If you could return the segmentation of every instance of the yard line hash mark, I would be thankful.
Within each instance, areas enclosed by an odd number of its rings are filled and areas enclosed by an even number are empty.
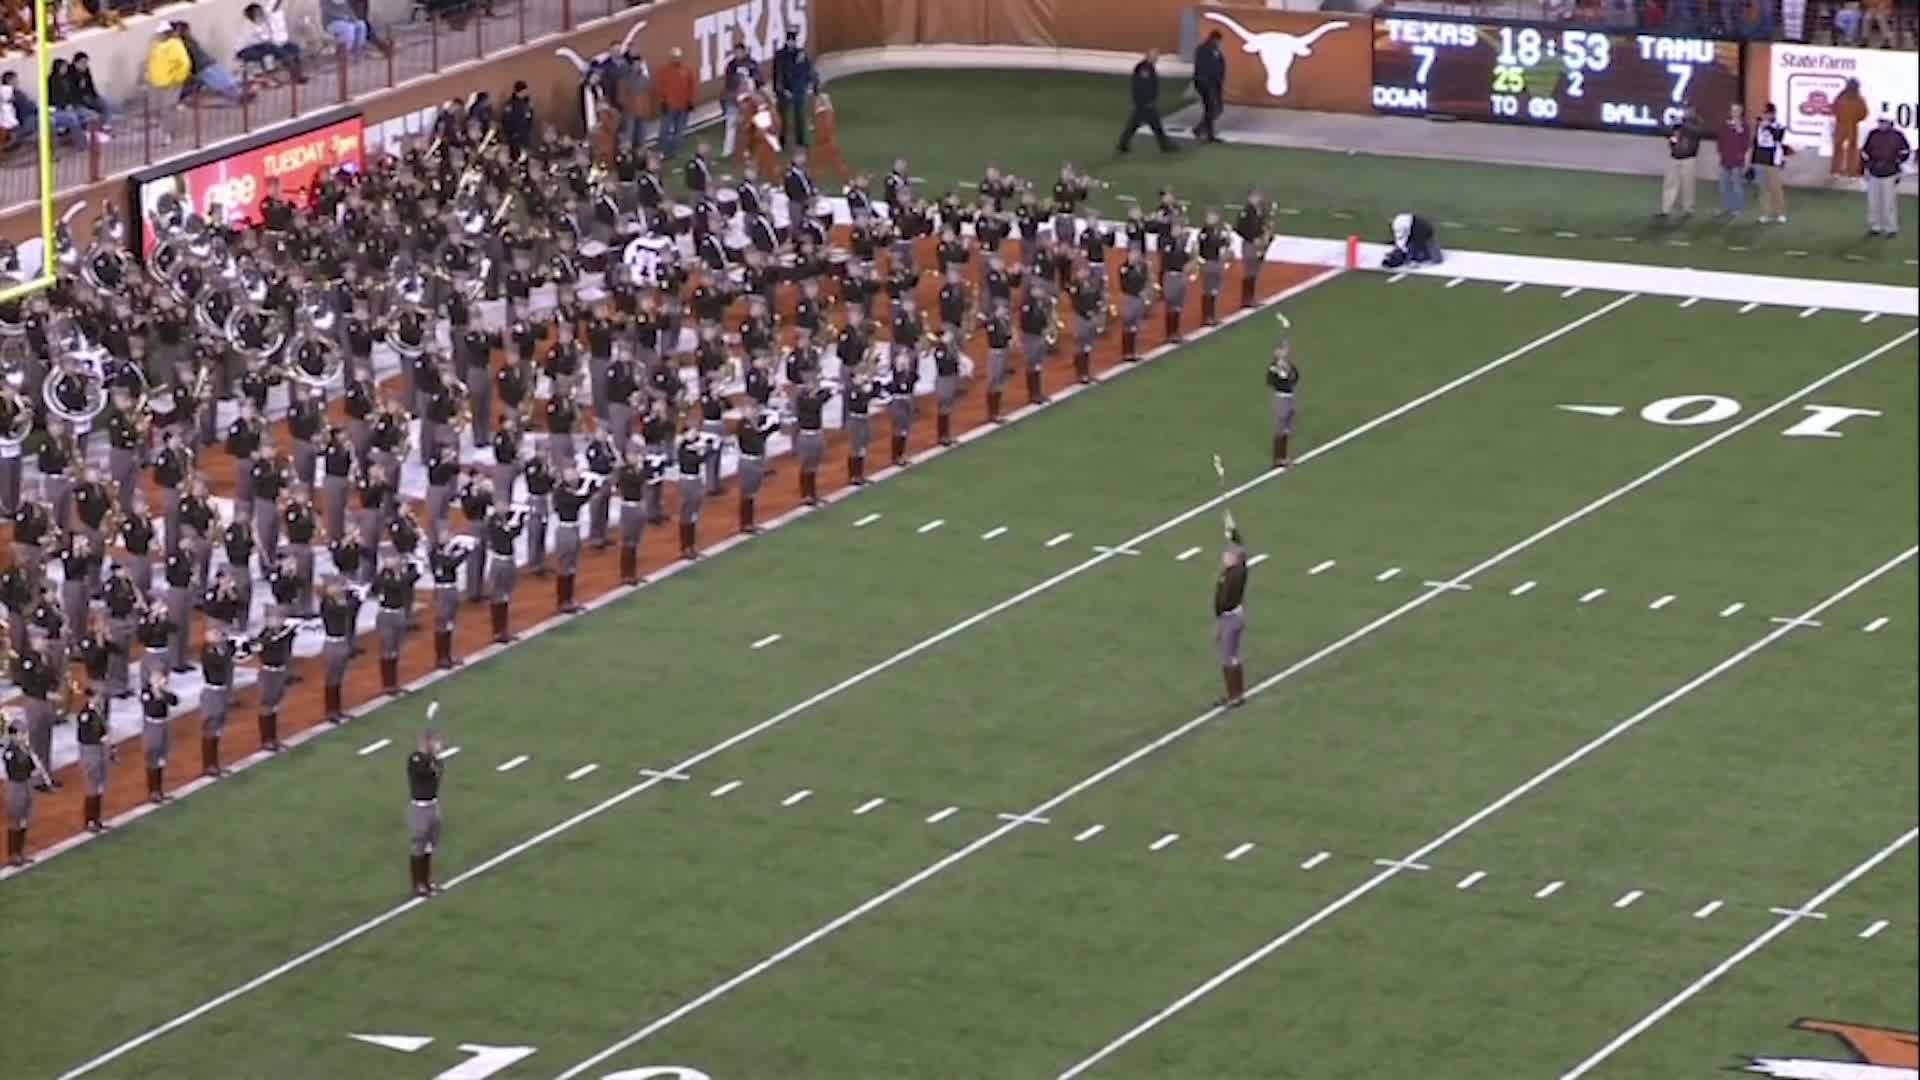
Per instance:
[[[1812,904],[1807,908],[1798,909],[1779,907],[1769,907],[1769,913],[1795,919],[1807,918],[1819,920],[1824,920],[1828,918],[1827,914],[1812,909]]]
[[[393,741],[389,738],[383,738],[374,741],[360,748],[357,752],[357,756],[366,756],[379,751],[390,745]]]
[[[1572,286],[1561,292],[1561,298],[1571,298],[1577,295],[1583,291],[1582,287],[1576,286]]]
[[[1375,581],[1384,583],[1391,580],[1401,573],[1401,568],[1395,567],[1384,570],[1375,576]]]
[[[1579,234],[1575,231],[1557,231],[1553,234],[1556,238],[1567,239],[1572,239],[1577,238]]]
[[[521,754],[500,763],[496,768],[496,772],[504,773],[515,769],[525,764],[529,759],[529,755]]]
[[[1818,307],[1809,307],[1800,312],[1798,317],[1802,319],[1807,319],[1820,312],[1822,309]]]
[[[1704,905],[1692,913],[1692,918],[1697,919],[1705,919],[1710,917],[1724,906],[1724,902],[1716,899]]]
[[[1337,564],[1335,560],[1329,559],[1317,564],[1307,572],[1311,575],[1317,575],[1331,569]]]
[[[852,813],[857,816],[863,816],[884,805],[887,800],[883,797],[874,797],[861,804]]]
[[[809,789],[800,789],[787,796],[781,803],[781,807],[792,807],[808,799],[814,793]]]
[[[1882,863],[1913,843],[1920,829],[1910,829],[1887,846],[1857,865],[1817,893],[1798,909],[1775,909],[1783,918],[1757,936],[1564,1074],[1560,1080],[1578,1080],[1609,1059],[1621,1049],[1780,936],[1797,925],[1806,915],[1832,899]]]
[[[1048,548],[1053,548],[1065,543],[1072,538],[1073,534],[1070,532],[1063,532],[1053,537],[1046,542],[1044,546]]]
[[[1524,595],[1536,588],[1537,582],[1533,580],[1528,580],[1516,586],[1510,590],[1509,595],[1517,597]]]
[[[1650,610],[1661,610],[1668,606],[1676,600],[1677,596],[1673,594],[1665,594],[1651,602],[1648,606]]]
[[[1579,599],[1579,603],[1585,604],[1590,603],[1604,596],[1607,590],[1604,588],[1595,588],[1582,595]]]
[[[782,639],[781,633],[774,633],[765,636],[757,640],[751,644],[750,648],[756,650],[762,649],[775,643]]]
[[[1446,282],[1444,287],[1450,289],[1457,287],[1465,283],[1467,279],[1463,277],[1456,277]]]
[[[1880,919],[1865,927],[1858,935],[1858,939],[1867,940],[1873,938],[1889,926],[1889,921],[1885,919]]]
[[[1108,557],[1095,555],[975,613],[689,756],[676,767],[689,770],[784,723],[826,701],[901,665],[980,624],[1102,564]],[[86,1075],[356,941],[415,910],[423,901],[411,898],[342,931],[239,984],[127,1038],[69,1071],[63,1080]],[[1366,421],[1301,455],[1296,465],[1327,454],[1603,318],[1637,298],[1630,293],[1576,318]],[[628,787],[477,862],[442,885],[448,892],[492,871],[613,810],[650,789],[658,781],[648,780]],[[1129,541],[1133,547],[1173,530],[1286,473],[1271,469],[1178,513]],[[704,1005],[819,939],[815,936],[781,950],[747,972],[662,1018],[667,1024]],[[823,928],[827,934],[924,879],[919,877]],[[1279,300],[1338,277],[1335,270],[1279,294]],[[655,1023],[622,1041],[621,1049],[642,1040],[659,1027]],[[979,848],[969,845],[958,850],[963,858]],[[952,863],[942,861],[934,873]]]
[[[1556,880],[1549,883],[1537,891],[1533,895],[1536,900],[1548,899],[1564,887],[1565,881]]]
[[[1248,566],[1250,567],[1259,565],[1270,558],[1270,554],[1265,552],[1252,555],[1247,561]]]
[[[882,515],[876,511],[865,515],[853,522],[853,527],[858,528],[863,528],[881,519]]]
[[[1192,546],[1179,553],[1176,557],[1176,561],[1186,561],[1201,553],[1203,549],[1199,546]]]
[[[442,750],[438,755],[439,760],[447,760],[459,754],[463,750],[461,746],[456,745]]]
[[[1886,626],[1890,621],[1888,617],[1882,616],[1874,619],[1868,623],[1863,628],[1863,632],[1869,633],[1873,633],[1877,632]]]
[[[917,528],[916,532],[920,534],[926,534],[938,529],[945,524],[945,520],[936,518],[925,523]]]
[[[1484,871],[1476,870],[1463,877],[1455,886],[1457,890],[1467,890],[1473,888],[1476,884],[1485,879],[1488,874]]]
[[[1751,312],[1762,306],[1757,302],[1749,302],[1738,309],[1737,313],[1743,315]]]
[[[1091,839],[1103,832],[1106,827],[1102,824],[1096,824],[1086,828],[1073,837],[1074,842],[1081,843]]]
[[[1512,282],[1502,289],[1502,293],[1512,293],[1524,287],[1524,283],[1520,282]]]
[[[1307,859],[1300,864],[1300,870],[1312,870],[1326,862],[1331,857],[1331,853],[1327,851],[1320,851]]]
[[[1155,840],[1149,847],[1150,851],[1157,852],[1162,850],[1171,845],[1178,840],[1180,834],[1174,833],[1168,833]]]
[[[1388,284],[1396,284],[1405,279],[1409,275],[1403,271],[1390,276],[1388,280]]]
[[[1771,617],[1769,621],[1789,628],[1806,627],[1819,628],[1823,626],[1823,622],[1803,617],[1778,617]]]
[[[1735,602],[1720,611],[1719,617],[1723,618],[1727,618],[1737,614],[1745,608],[1744,602]]]
[[[742,781],[736,779],[723,783],[710,791],[710,797],[723,797],[742,786]]]
[[[1645,895],[1642,890],[1632,890],[1624,894],[1613,903],[1614,909],[1624,909],[1631,906]]]
[[[1683,309],[1692,307],[1700,302],[1700,297],[1689,297],[1682,301],[1678,306]]]
[[[1244,842],[1225,854],[1224,859],[1227,861],[1236,861],[1246,855],[1255,848],[1255,844],[1251,842]]]
[[[980,538],[983,540],[992,540],[1004,534],[1008,531],[1008,526],[1001,525],[990,529],[983,533]]]
[[[589,763],[578,768],[568,773],[565,778],[568,781],[576,781],[596,771],[600,766],[596,763]]]
[[[926,824],[935,824],[945,820],[958,812],[958,806],[948,806],[944,808],[936,811],[925,818]]]
[[[1861,317],[1859,321],[1862,324],[1867,324],[1876,320],[1879,316],[1880,312],[1868,312]]]
[[[996,815],[999,820],[1023,824],[1051,825],[1051,819],[1043,816],[1004,812]]]

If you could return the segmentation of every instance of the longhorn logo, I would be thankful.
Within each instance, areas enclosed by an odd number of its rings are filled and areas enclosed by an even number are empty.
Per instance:
[[[1830,1035],[1846,1043],[1853,1053],[1853,1060],[1766,1057],[1752,1058],[1742,1067],[1745,1072],[1789,1080],[1916,1080],[1920,1075],[1920,1035],[1910,1031],[1816,1019],[1801,1019],[1791,1026],[1798,1030]]]
[[[1266,72],[1266,91],[1272,97],[1285,97],[1290,88],[1290,72],[1295,60],[1310,56],[1314,44],[1324,35],[1348,27],[1347,20],[1335,20],[1324,23],[1304,35],[1297,35],[1276,31],[1253,33],[1228,16],[1215,12],[1206,12],[1203,17],[1227,27],[1243,42],[1243,51],[1258,56]]]

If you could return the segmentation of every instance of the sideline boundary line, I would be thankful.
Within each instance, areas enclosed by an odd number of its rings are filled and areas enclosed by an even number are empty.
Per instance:
[[[1839,367],[1683,451],[1445,581],[1438,581],[1419,595],[1302,658],[1247,689],[1248,696],[1263,692],[1443,595],[1452,594],[1453,588],[1574,524],[1879,357],[1920,335],[1920,330],[1908,332]],[[1009,820],[851,908],[558,1075],[557,1080],[571,1080],[726,994],[1022,827],[1022,822]],[[1071,799],[1222,716],[1226,710],[1216,705],[1023,812],[1026,817],[1048,816]],[[1178,1009],[1171,1009],[1064,1076],[1063,1080],[1141,1034]],[[1417,863],[1452,836],[1407,855],[1400,864]],[[1405,865],[1395,865],[1374,876],[1366,892],[1401,872]],[[1792,632],[1793,627],[1776,627],[1770,637]],[[1610,310],[1636,295],[1631,294],[1601,310]],[[1349,893],[1348,905],[1365,892]],[[1898,561],[1912,557],[1910,548]]]
[[[1136,547],[1345,444],[1426,405],[1592,323],[1637,298],[1629,292],[1369,420],[1300,455],[1288,470],[1267,469],[1117,545],[1122,548]],[[910,646],[672,765],[669,771],[683,773],[821,703],[888,670],[1005,611],[1117,557],[1115,550],[1097,553]],[[58,1080],[75,1080],[391,922],[428,901],[413,897],[300,953],[253,978],[133,1037],[61,1074]],[[448,893],[471,880],[628,801],[662,782],[651,776],[512,845],[449,879],[441,888]],[[1335,268],[1312,277],[1224,320],[1221,329],[1343,275]],[[565,621],[555,617],[522,634],[521,640]],[[629,594],[632,589],[615,589],[597,599],[592,607]],[[1108,367],[1102,374],[1110,378],[1141,364]],[[748,538],[738,535],[709,550],[709,554]],[[968,433],[979,438],[997,428],[987,424]],[[497,646],[476,655],[481,660],[502,648]],[[847,488],[835,493],[842,496],[865,489]],[[437,672],[422,680],[423,685],[444,673]],[[805,508],[795,508],[794,517],[806,513]]]
[[[1610,1058],[1622,1048],[1803,920],[1812,917],[1818,909],[1882,863],[1895,855],[1920,836],[1920,828],[1912,828],[1816,893],[1799,909],[1786,912],[1781,919],[1678,993],[1622,1032],[1599,1050],[1562,1075],[1560,1080],[1577,1080]]]

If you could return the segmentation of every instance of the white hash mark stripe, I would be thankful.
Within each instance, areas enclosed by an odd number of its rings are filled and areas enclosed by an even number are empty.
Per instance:
[[[1827,903],[1875,868],[1913,843],[1920,829],[1908,829],[1905,833],[1813,895],[1799,909],[1791,909],[1777,922],[1615,1037],[1598,1050],[1562,1075],[1561,1080],[1578,1080],[1609,1059],[1621,1049],[1803,920],[1806,914]]]
[[[568,781],[576,781],[596,771],[600,766],[596,763],[590,763],[579,767],[567,774],[565,778]]]
[[[1695,919],[1707,919],[1724,907],[1724,902],[1717,899],[1707,903],[1695,911],[1692,916]]]
[[[1700,297],[1689,297],[1681,302],[1678,306],[1683,309],[1693,307],[1700,302]]]
[[[1405,861],[1421,861],[1669,707],[1786,636],[1788,628],[1776,628],[1656,700],[1408,854]],[[1059,1075],[1059,1080],[1071,1080],[1174,1016],[1386,883],[1401,872],[1399,868],[1384,869],[1200,984]],[[1806,617],[1818,614],[1913,559],[1920,546],[1911,547],[1858,578],[1806,611]],[[1815,384],[1763,411],[1774,411],[1859,367],[1858,360],[1840,368]],[[1550,896],[1560,886],[1557,882],[1541,891]],[[1916,336],[1911,332],[1896,341],[1897,346]],[[1867,355],[1869,359],[1888,351],[1885,347]],[[1705,446],[1714,444],[1712,438],[1696,446]],[[1823,896],[1808,907],[1825,901]]]
[[[788,796],[780,803],[784,807],[792,807],[808,799],[814,793],[809,789],[799,789]]]
[[[945,820],[958,812],[958,806],[948,806],[927,816],[925,822],[929,824],[935,824]]]
[[[1168,833],[1155,840],[1149,847],[1150,851],[1157,852],[1162,850],[1171,845],[1178,840],[1180,834],[1174,833]]]
[[[382,738],[368,744],[360,748],[357,752],[357,756],[366,756],[375,753],[384,748],[392,744],[391,738]]]
[[[1464,877],[1456,884],[1456,889],[1464,891],[1472,888],[1487,877],[1486,871],[1475,870]]]
[[[1578,601],[1583,604],[1590,603],[1604,596],[1607,590],[1604,588],[1594,588],[1581,596]]]
[[[772,633],[761,638],[752,643],[750,647],[755,650],[762,649],[775,643],[782,639],[782,635],[778,633]]]
[[[1076,843],[1085,842],[1095,837],[1104,831],[1106,827],[1102,824],[1096,824],[1088,827],[1077,834],[1073,838]]]
[[[1105,562],[1110,556],[1094,555],[944,629],[688,757],[677,769],[690,769],[908,661],[966,631]],[[327,955],[404,916],[423,902],[412,898],[331,937],[248,980],[129,1038],[69,1071],[61,1080],[85,1075]],[[1332,452],[1601,319],[1637,298],[1631,293],[1584,314],[1379,415],[1300,455],[1297,465]],[[448,891],[485,874],[622,805],[660,782],[651,779],[628,787],[480,861],[443,885]],[[1183,525],[1276,478],[1295,474],[1270,469],[1196,504],[1131,539],[1126,545],[1135,547]],[[661,1018],[666,1024],[730,991],[735,981]],[[1321,274],[1268,300],[1270,304],[1341,276],[1337,271]],[[794,950],[783,950],[745,974],[741,981],[785,960]],[[596,1063],[645,1038],[651,1031],[644,1029],[615,1048],[595,1057]],[[576,1068],[570,1075],[586,1072],[590,1064]]]
[[[1531,591],[1537,586],[1537,582],[1533,580],[1528,580],[1516,586],[1510,590],[1510,596],[1521,596]]]
[[[446,748],[438,754],[439,760],[446,760],[458,755],[463,750],[461,746],[456,745],[451,747]]]
[[[496,771],[502,773],[514,770],[525,764],[529,759],[529,755],[522,754],[509,759],[496,766]]]
[[[874,797],[861,804],[853,812],[856,816],[865,815],[885,804],[887,800],[883,797]]]
[[[1719,613],[1719,617],[1723,618],[1727,618],[1737,614],[1745,608],[1744,602],[1736,602],[1729,605]]]
[[[1561,298],[1571,298],[1579,294],[1583,291],[1582,287],[1576,286],[1572,286],[1561,292]]]
[[[881,519],[882,514],[878,512],[873,512],[864,515],[852,523],[855,528],[863,528]]]
[[[1863,940],[1871,939],[1879,934],[1890,925],[1889,920],[1879,919],[1870,924],[1859,933],[1858,937]]]
[[[1176,561],[1186,561],[1200,554],[1203,549],[1199,546],[1192,546],[1179,553],[1176,557]]]
[[[1874,619],[1863,627],[1863,631],[1867,633],[1876,633],[1887,625],[1890,621],[1888,617],[1882,616]]]
[[[981,535],[981,539],[990,541],[1004,534],[1008,531],[1008,527],[1004,525],[999,525],[988,530]]]
[[[1631,906],[1644,896],[1644,892],[1640,890],[1631,890],[1615,901],[1613,905],[1614,909],[1624,909]]]
[[[1561,890],[1564,886],[1564,881],[1555,880],[1549,883],[1534,893],[1534,899],[1546,899],[1552,896]]]
[[[945,523],[944,519],[934,519],[925,523],[917,528],[917,533],[922,534],[929,533],[942,527]]]
[[[1450,289],[1457,287],[1465,283],[1467,279],[1463,277],[1455,277],[1445,283],[1445,288]]]
[[[1257,566],[1271,558],[1269,553],[1259,553],[1250,557],[1247,561],[1249,567]]]
[[[1861,317],[1859,321],[1862,325],[1876,321],[1880,314],[1879,312],[1868,312]]]
[[[1337,565],[1336,560],[1329,559],[1321,562],[1312,567],[1308,572],[1311,575],[1317,575],[1331,569]]]
[[[1225,854],[1224,859],[1227,861],[1236,861],[1243,857],[1254,849],[1256,845],[1251,842],[1244,842]]]
[[[1302,862],[1299,868],[1303,870],[1313,870],[1324,863],[1331,857],[1331,853],[1327,851],[1320,851]]]
[[[1649,605],[1649,610],[1661,610],[1673,603],[1678,598],[1673,594],[1665,594],[1651,602]]]
[[[1737,313],[1742,315],[1747,314],[1755,310],[1762,305],[1757,302],[1749,302],[1738,309]]]
[[[1401,568],[1395,567],[1384,570],[1375,576],[1376,582],[1388,582],[1401,573]]]
[[[742,781],[736,779],[723,783],[710,791],[710,797],[723,797],[742,786]]]
[[[1502,289],[1502,293],[1511,293],[1519,290],[1524,287],[1524,283],[1520,282],[1511,282]]]
[[[1405,279],[1409,275],[1403,271],[1392,275],[1388,279],[1388,284],[1396,284]]]
[[[1065,543],[1072,538],[1073,533],[1069,532],[1064,532],[1054,536],[1046,542],[1044,546],[1048,548],[1053,548]]]

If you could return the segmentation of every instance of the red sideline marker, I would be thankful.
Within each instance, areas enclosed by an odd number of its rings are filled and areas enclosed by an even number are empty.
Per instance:
[[[1356,234],[1350,234],[1347,239],[1346,252],[1346,267],[1350,270],[1358,269],[1360,237]]]

